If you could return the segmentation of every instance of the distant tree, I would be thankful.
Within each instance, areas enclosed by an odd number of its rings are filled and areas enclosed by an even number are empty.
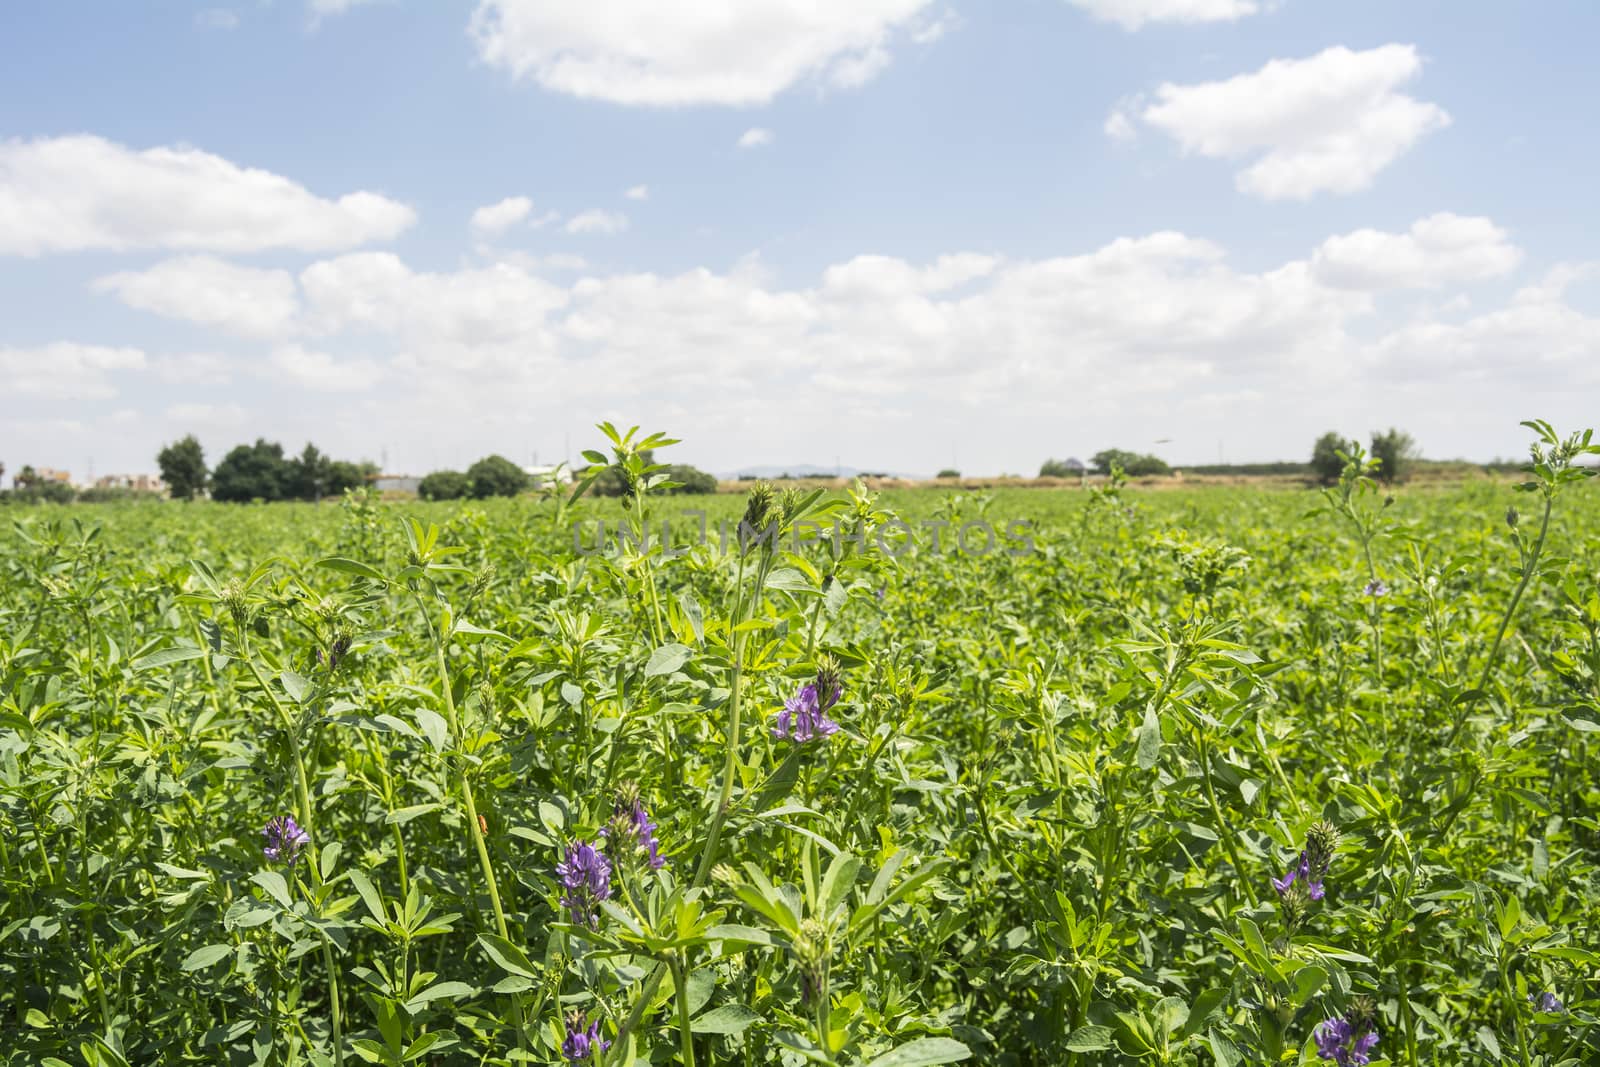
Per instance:
[[[204,492],[209,480],[202,447],[195,437],[191,434],[174,443],[167,445],[158,453],[157,461],[162,477],[174,499],[190,500]]]
[[[287,498],[305,500],[318,500],[329,492],[328,485],[332,461],[313,444],[308,442],[299,456],[289,462],[289,476],[285,491]]]
[[[673,488],[665,491],[670,495],[700,495],[716,493],[718,486],[718,479],[713,475],[690,465],[670,465],[665,473],[669,481],[679,483]]]
[[[418,494],[422,499],[432,501],[460,499],[467,496],[471,489],[471,484],[465,474],[451,470],[443,470],[430,473],[421,479],[418,486]]]
[[[1402,479],[1411,463],[1420,454],[1412,435],[1391,427],[1386,433],[1374,432],[1371,437],[1370,455],[1380,461],[1378,476],[1383,481],[1391,484]]]
[[[354,462],[337,460],[329,463],[327,471],[327,483],[325,491],[328,495],[338,495],[349,489],[360,488],[376,480],[379,473],[377,466],[369,462]]]
[[[295,464],[285,459],[281,444],[258,438],[254,444],[236,446],[219,463],[211,478],[213,499],[226,502],[246,502],[256,499],[271,501],[286,499],[295,479]]]
[[[950,468],[946,468],[941,470],[934,476],[938,479],[959,479],[961,475],[960,471]]]
[[[479,499],[495,496],[513,497],[530,487],[531,479],[521,467],[501,455],[492,455],[474,463],[466,473],[472,497]]]
[[[1118,449],[1108,449],[1094,455],[1091,462],[1096,473],[1109,474],[1113,465],[1120,467],[1127,476],[1166,475],[1171,474],[1171,468],[1165,461],[1154,455],[1134,453]]]
[[[30,488],[41,480],[32,464],[25,464],[13,479],[14,487],[25,489]]]
[[[1064,478],[1081,476],[1084,472],[1083,465],[1074,459],[1060,460],[1051,458],[1046,460],[1041,466],[1038,477],[1057,477]]]
[[[1312,472],[1323,484],[1332,484],[1338,481],[1345,465],[1340,453],[1350,454],[1356,446],[1356,442],[1345,438],[1336,432],[1331,431],[1324,434],[1316,440],[1310,462]]]

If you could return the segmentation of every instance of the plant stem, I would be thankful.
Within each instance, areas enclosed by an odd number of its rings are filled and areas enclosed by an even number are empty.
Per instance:
[[[695,1054],[689,1012],[684,965],[679,955],[675,953],[668,957],[668,963],[674,982],[674,993],[678,1014],[678,1026],[682,1051],[681,1062],[686,1067],[695,1067]]]
[[[1546,493],[1539,531],[1535,544],[1523,562],[1522,574],[1500,623],[1476,687],[1481,696],[1497,663],[1503,640],[1528,585],[1537,568],[1547,538],[1553,503],[1553,495]],[[1462,709],[1452,730],[1443,745],[1448,750],[1453,744],[1463,728],[1474,701],[1469,701]]]

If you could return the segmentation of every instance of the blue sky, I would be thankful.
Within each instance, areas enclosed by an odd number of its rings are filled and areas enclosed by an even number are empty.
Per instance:
[[[1177,463],[1300,457],[1320,430],[1411,429],[1428,455],[1484,458],[1521,452],[1523,417],[1592,423],[1600,375],[1592,191],[1600,150],[1587,134],[1600,80],[1584,51],[1600,29],[1600,10],[1583,0],[1534,4],[1269,0],[821,0],[802,11],[780,0],[422,3],[399,0],[117,5],[56,0],[8,5],[0,23],[0,298],[0,462],[108,472],[150,470],[159,444],[194,431],[212,455],[260,435],[418,473],[499,451],[525,461],[592,445],[600,418],[674,432],[680,459],[724,472],[744,464],[819,462],[913,471],[1030,472],[1046,457],[1152,444]]]

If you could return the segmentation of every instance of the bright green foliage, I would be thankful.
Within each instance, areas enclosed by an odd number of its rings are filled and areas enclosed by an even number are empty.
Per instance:
[[[612,1044],[603,1063],[1212,1067],[1316,1064],[1315,1027],[1371,999],[1383,1063],[1420,1067],[1580,1067],[1600,1062],[1600,775],[1600,509],[1589,441],[1534,422],[1535,448],[1525,480],[1386,493],[1358,448],[1325,493],[1231,488],[1145,492],[1118,477],[1094,487],[965,493],[778,490],[672,502],[665,436],[607,426],[578,487],[538,497],[392,505],[355,490],[339,505],[17,508],[0,539],[0,1064],[559,1064],[570,1012]],[[804,685],[838,675],[837,734],[802,744],[773,736],[776,711]],[[610,856],[609,897],[575,923],[555,868],[578,840]],[[308,838],[293,865],[263,857],[263,827],[290,815]],[[1321,895],[1289,882],[1309,836],[1332,848]],[[666,865],[652,870],[631,812],[646,810]],[[570,523],[606,524],[604,548],[579,556]],[[916,543],[891,556],[874,535],[900,520]],[[588,492],[603,475],[634,490],[621,499]],[[1004,533],[1026,519],[1032,552]],[[753,536],[717,539],[743,517]]]

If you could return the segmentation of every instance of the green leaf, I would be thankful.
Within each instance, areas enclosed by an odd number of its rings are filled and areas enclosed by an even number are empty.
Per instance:
[[[192,647],[176,647],[158,651],[134,660],[131,664],[131,669],[136,672],[186,661],[202,658],[206,653],[205,649]]]
[[[510,974],[529,979],[537,979],[538,975],[536,969],[522,949],[503,938],[490,934],[479,934],[478,942],[495,962]]]
[[[686,663],[692,651],[688,646],[675,643],[669,643],[655,649],[646,665],[644,673],[646,677],[654,677],[673,673]]]
[[[1503,1060],[1503,1053],[1495,1033],[1486,1026],[1480,1026],[1477,1031],[1477,1035],[1485,1051],[1496,1062]]]
[[[691,1020],[690,1026],[691,1032],[698,1034],[738,1034],[761,1019],[759,1015],[743,1004],[731,1003],[718,1007]]]
[[[225,944],[217,944],[203,947],[195,950],[186,957],[181,966],[184,971],[191,972],[203,969],[211,966],[233,953],[233,946]]]
[[[1111,1049],[1113,1032],[1110,1027],[1102,1025],[1086,1025],[1073,1031],[1065,1043],[1065,1049],[1070,1052],[1081,1053]]]
[[[1227,1038],[1212,1030],[1207,1033],[1211,1051],[1217,1067],[1237,1067],[1243,1060],[1243,1055]]]
[[[752,810],[758,814],[774,807],[790,794],[798,782],[801,751],[797,745],[763,784],[752,805]]]
[[[367,564],[351,559],[339,557],[329,557],[317,561],[316,566],[345,573],[351,574],[379,582],[385,582],[383,574],[375,568]]]
[[[444,998],[459,998],[472,996],[478,991],[475,987],[459,981],[450,981],[433,984],[410,998],[404,1005],[407,1011],[415,1012],[432,1000]]]
[[[1146,706],[1143,721],[1137,736],[1137,765],[1142,770],[1151,770],[1158,762],[1162,738],[1160,721],[1153,706]]]
[[[971,1051],[965,1044],[949,1038],[937,1037],[924,1037],[904,1044],[872,1060],[867,1067],[920,1067],[961,1061],[970,1057]]]
[[[285,908],[291,907],[292,903],[286,880],[280,872],[273,870],[261,870],[252,875],[250,880],[261,887],[274,899]]]

